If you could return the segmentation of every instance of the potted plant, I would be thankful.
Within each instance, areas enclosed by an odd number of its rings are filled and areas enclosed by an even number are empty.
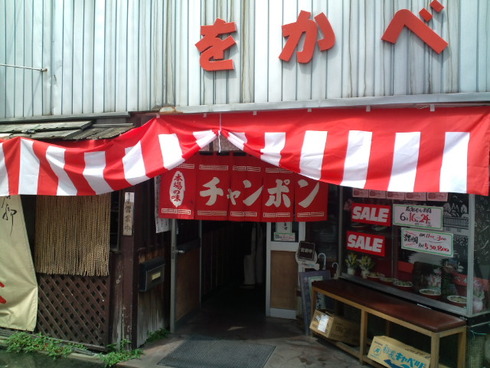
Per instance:
[[[357,255],[353,253],[349,253],[346,258],[345,261],[345,262],[347,266],[347,273],[350,275],[354,275],[355,273],[356,268],[358,264],[358,259]]]
[[[363,278],[367,278],[367,276],[372,268],[373,268],[375,264],[372,258],[366,255],[364,255],[360,258],[359,262],[359,266],[361,269],[361,274]]]

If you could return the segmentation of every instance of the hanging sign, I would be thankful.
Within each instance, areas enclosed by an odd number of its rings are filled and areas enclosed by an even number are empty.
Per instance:
[[[347,249],[358,252],[366,253],[379,256],[385,256],[385,237],[380,235],[376,235],[356,232],[348,231],[347,234]]]
[[[401,230],[401,248],[413,251],[433,254],[448,257],[453,257],[453,233],[431,232],[417,229],[403,228]]]
[[[250,156],[196,155],[174,169],[162,174],[160,187],[159,216],[163,218],[171,218],[205,220],[282,222],[303,221],[323,221],[327,219],[328,184],[304,177],[295,173],[268,164]]]
[[[273,166],[266,166],[264,180],[264,194],[262,197],[262,221],[267,222],[275,221],[285,222],[289,222],[293,221],[294,198],[294,182],[297,178],[295,174],[289,171]]]
[[[36,325],[38,302],[38,287],[27,235],[20,196],[11,196],[7,197],[0,197],[0,311],[0,327],[33,331]]]
[[[352,203],[351,220],[354,222],[365,223],[370,224],[386,226],[390,226],[391,222],[391,208],[390,206],[370,204],[358,203]]]
[[[328,184],[308,178],[295,175],[297,179],[295,187],[295,213],[296,221],[318,221],[327,218],[328,188]]]
[[[164,218],[187,219],[195,219],[195,202],[196,180],[196,170],[200,156],[196,155],[174,169],[162,175],[160,185],[159,216]]]
[[[228,156],[218,156],[210,155],[208,156],[202,156],[198,167],[197,174],[196,207],[196,219],[203,220],[222,220],[226,221],[228,218],[228,188],[230,188],[230,180],[229,169],[230,165]]]
[[[260,221],[262,205],[261,199],[263,194],[263,182],[264,164],[259,160],[252,160],[246,156],[234,156],[230,174],[230,188],[228,189],[229,209],[229,220],[234,221]]]
[[[393,224],[396,225],[401,226],[420,227],[438,230],[442,230],[443,226],[443,208],[441,207],[423,206],[417,205],[395,204],[393,206]]]

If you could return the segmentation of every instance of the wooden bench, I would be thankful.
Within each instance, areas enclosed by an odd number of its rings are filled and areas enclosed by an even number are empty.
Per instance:
[[[312,314],[316,304],[317,293],[322,294],[336,301],[359,309],[361,314],[360,329],[360,343],[359,350],[342,343],[334,343],[347,352],[359,358],[360,362],[366,362],[374,366],[378,364],[367,358],[368,344],[368,316],[373,315],[385,320],[388,328],[390,323],[394,323],[430,337],[431,341],[431,355],[430,368],[439,367],[440,338],[452,335],[458,335],[458,353],[457,368],[465,367],[466,337],[466,322],[460,318],[441,312],[429,309],[415,304],[351,282],[339,279],[334,280],[316,281],[312,283]]]

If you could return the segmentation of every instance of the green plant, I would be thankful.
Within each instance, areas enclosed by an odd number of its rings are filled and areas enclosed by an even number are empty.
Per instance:
[[[365,255],[361,257],[359,261],[359,265],[362,270],[367,271],[371,270],[374,266],[375,264],[372,258],[366,255]]]
[[[145,343],[149,343],[160,340],[167,337],[169,333],[169,331],[164,328],[162,328],[149,334],[147,339]]]
[[[354,268],[356,267],[358,263],[358,259],[357,255],[353,253],[349,253],[346,258],[345,261],[346,264],[348,268]]]
[[[104,364],[106,368],[112,367],[121,362],[141,357],[142,353],[143,353],[141,349],[135,349],[131,350],[129,349],[130,341],[124,338],[119,344],[111,344],[107,346],[109,352],[105,354],[99,354],[98,357]]]
[[[6,341],[7,349],[8,352],[15,352],[19,353],[24,352],[37,352],[44,353],[55,359],[67,356],[73,352],[75,348],[79,348],[80,345],[70,343],[66,343],[56,339],[40,334],[32,334],[25,332],[17,332],[8,337]]]

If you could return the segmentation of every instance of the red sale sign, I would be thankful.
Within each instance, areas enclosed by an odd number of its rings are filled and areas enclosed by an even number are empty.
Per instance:
[[[391,222],[391,206],[357,203],[352,204],[351,219],[354,222],[365,223],[386,226],[390,226]]]
[[[385,238],[384,236],[368,234],[348,231],[347,234],[347,249],[354,251],[380,256],[385,256]]]

